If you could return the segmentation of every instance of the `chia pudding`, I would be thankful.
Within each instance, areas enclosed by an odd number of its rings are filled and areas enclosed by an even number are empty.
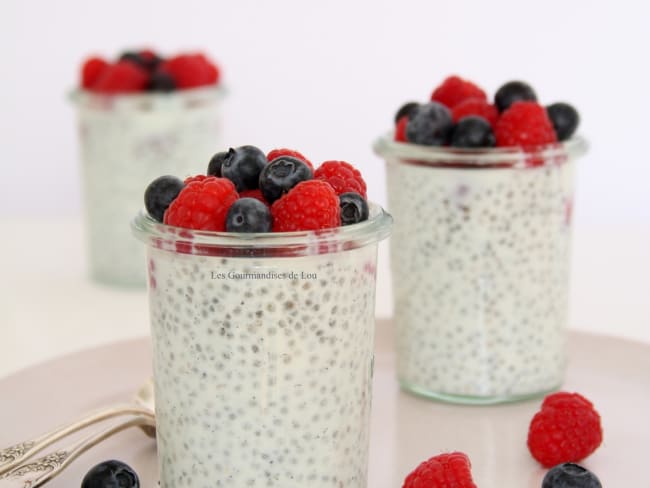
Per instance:
[[[395,218],[391,252],[399,381],[404,389],[429,397],[471,403],[490,403],[524,398],[554,389],[561,384],[566,366],[565,355],[571,215],[573,202],[574,158],[585,151],[586,143],[578,137],[533,156],[519,149],[459,150],[440,147],[428,148],[394,142],[385,136],[376,143],[375,150],[386,159],[389,207]]]
[[[91,277],[99,281],[112,284],[144,286],[146,268],[142,246],[131,238],[127,222],[142,206],[142,188],[155,177],[164,174],[189,175],[198,162],[205,158],[219,142],[221,131],[220,100],[222,92],[220,88],[206,87],[170,93],[130,94],[104,95],[82,90],[74,93],[73,100],[77,108],[78,118],[85,219]]]
[[[142,213],[132,224],[137,236],[147,244],[159,462],[162,488],[189,487],[327,487],[366,488],[367,477],[369,421],[373,356],[376,243],[387,235],[391,219],[378,207],[372,206],[369,221],[324,232],[301,232],[247,235],[185,230],[159,224]]]

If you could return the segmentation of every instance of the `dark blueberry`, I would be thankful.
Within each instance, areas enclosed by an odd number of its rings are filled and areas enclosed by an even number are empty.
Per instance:
[[[494,147],[496,144],[495,136],[491,127],[487,120],[482,117],[476,116],[468,116],[460,119],[454,128],[451,136],[450,145],[454,147],[465,148],[471,148]]]
[[[226,221],[226,231],[231,232],[270,232],[272,227],[272,218],[269,208],[262,202],[254,198],[245,197],[239,199],[234,202],[228,211]]]
[[[221,172],[222,176],[231,180],[235,185],[238,192],[258,188],[260,173],[267,163],[266,155],[259,148],[249,145],[245,145],[235,149],[230,148],[228,152],[228,156],[223,159],[221,167]]]
[[[502,112],[512,105],[515,101],[537,101],[537,97],[532,87],[526,83],[521,81],[510,81],[499,88],[495,95],[495,104],[500,113]]]
[[[83,479],[81,484],[81,488],[139,488],[140,485],[138,476],[132,468],[126,464],[115,460],[110,460],[99,464],[90,469]]]
[[[554,127],[558,140],[563,141],[569,139],[574,133],[578,126],[580,120],[578,113],[574,107],[566,103],[559,102],[548,106],[547,109],[547,113]]]
[[[230,152],[223,151],[225,152],[220,152],[215,154],[210,160],[206,174],[210,176],[222,177],[221,169],[224,161],[230,157]]]
[[[122,54],[119,59],[121,61],[128,61],[133,63],[149,71],[154,71],[161,62],[162,60],[156,55],[152,53],[149,55],[144,55],[140,53],[136,52],[129,51]]]
[[[178,195],[184,186],[183,181],[173,176],[168,175],[159,177],[152,181],[147,187],[145,191],[144,198],[145,207],[150,216],[159,222],[163,222],[164,213],[171,203]]]
[[[419,103],[415,102],[409,102],[405,104],[396,112],[394,120],[396,124],[402,117],[406,116],[410,116],[414,110],[418,107]]]
[[[419,105],[411,112],[410,119],[406,126],[406,137],[408,141],[418,144],[433,146],[437,146],[444,145],[448,140],[453,125],[453,121],[449,109],[443,105],[437,102],[430,102],[430,103]]]
[[[351,225],[368,219],[369,215],[369,208],[367,202],[359,193],[353,192],[346,192],[339,195],[339,199],[341,211],[341,225]]]
[[[295,186],[299,182],[312,179],[313,175],[312,171],[302,160],[289,156],[280,156],[272,161],[263,168],[259,178],[259,187],[266,201],[272,203]]]
[[[542,482],[542,488],[602,488],[600,481],[594,474],[582,466],[572,463],[563,463],[552,468],[547,472]]]
[[[172,76],[164,72],[159,71],[152,74],[147,85],[147,90],[151,91],[164,92],[170,92],[176,90],[176,84]]]

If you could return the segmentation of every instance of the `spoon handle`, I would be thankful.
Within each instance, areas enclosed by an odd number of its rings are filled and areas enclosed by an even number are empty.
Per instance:
[[[136,426],[156,427],[153,415],[149,414],[134,417],[116,424],[96,434],[89,436],[71,447],[51,453],[27,463],[16,466],[11,470],[0,476],[0,488],[37,488],[45,484],[56,476],[81,454],[107,438],[125,429]]]
[[[152,417],[152,412],[144,408],[133,405],[125,405],[123,406],[118,406],[91,413],[76,421],[57,428],[50,432],[30,440],[24,441],[4,449],[0,450],[0,478],[6,473],[10,471],[22,462],[36,454],[55,442],[69,435],[95,423],[117,416],[128,415],[140,415]]]

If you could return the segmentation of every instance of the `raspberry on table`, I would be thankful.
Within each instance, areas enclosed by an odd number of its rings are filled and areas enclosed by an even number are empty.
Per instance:
[[[348,192],[355,192],[360,194],[364,199],[367,198],[366,191],[367,189],[366,184],[360,172],[349,163],[342,161],[325,161],[314,171],[314,178],[320,180],[325,181],[330,184],[335,191],[337,195]]]
[[[409,121],[409,116],[402,116],[397,122],[396,124],[394,136],[395,141],[402,142],[408,142],[406,135],[406,128]]]
[[[496,107],[485,100],[478,98],[468,98],[453,107],[451,111],[453,121],[456,123],[461,119],[467,116],[480,116],[487,120],[493,129],[499,117],[499,113]]]
[[[459,452],[453,452],[437,455],[422,463],[406,477],[402,488],[476,488],[476,484],[472,480],[470,460],[466,454]]]
[[[529,428],[527,444],[532,456],[545,467],[549,467],[568,462],[578,462],[591,454],[599,447],[602,442],[603,435],[600,416],[590,401],[577,393],[559,392],[546,397],[539,412],[537,412],[531,421]]]
[[[164,215],[164,224],[191,229],[217,231],[225,231],[226,216],[230,207],[239,197],[232,182],[228,179],[209,176],[201,179],[197,178],[187,183],[176,198],[170,205]]]
[[[278,149],[274,149],[267,154],[267,161],[270,162],[277,158],[281,156],[290,156],[302,160],[313,172],[314,168],[310,160],[306,158],[303,154],[298,151],[286,148],[280,148]]]
[[[557,141],[556,133],[544,107],[533,101],[520,101],[514,103],[506,110],[501,115],[495,126],[496,145],[499,147],[520,146],[535,146],[553,143]]]
[[[103,59],[98,57],[91,57],[83,63],[81,74],[81,86],[85,89],[92,89],[94,85],[100,77],[104,71],[109,65],[109,63]]]
[[[131,93],[143,91],[146,87],[149,79],[149,74],[144,69],[129,61],[120,61],[117,63],[109,66],[104,69],[92,87],[94,91],[107,94],[124,93]]]
[[[477,98],[483,100],[487,100],[486,94],[480,87],[469,81],[456,76],[448,76],[443,83],[434,90],[431,96],[431,101],[436,101],[446,106],[450,109],[454,108],[458,104],[463,101],[470,98]]]
[[[313,179],[300,182],[287,193],[273,203],[271,207],[271,212],[273,219],[273,232],[279,232],[317,230],[341,226],[339,199],[333,188],[327,182]]]

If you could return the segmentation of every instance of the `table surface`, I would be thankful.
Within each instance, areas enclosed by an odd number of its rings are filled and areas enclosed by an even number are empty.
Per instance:
[[[376,350],[369,475],[369,487],[384,488],[400,486],[404,476],[422,460],[444,451],[458,450],[466,452],[472,460],[474,478],[478,486],[506,488],[539,488],[545,471],[530,456],[526,447],[527,426],[540,404],[540,399],[512,404],[479,407],[444,404],[423,399],[400,391],[395,380],[390,322],[378,321]],[[148,339],[137,339],[72,354],[28,369],[0,381],[0,446],[4,447],[48,430],[54,426],[77,417],[87,411],[128,400],[151,371]],[[570,339],[570,361],[564,389],[581,392],[593,401],[601,415],[604,429],[604,444],[583,464],[598,474],[605,487],[641,486],[642,473],[640,468],[646,462],[650,425],[646,409],[650,401],[650,345],[614,338],[573,332]],[[155,442],[136,428],[117,435],[83,455],[49,485],[53,488],[78,486],[83,475],[91,466],[106,459],[117,458],[133,466],[139,474],[144,487],[154,487],[156,474]]]

